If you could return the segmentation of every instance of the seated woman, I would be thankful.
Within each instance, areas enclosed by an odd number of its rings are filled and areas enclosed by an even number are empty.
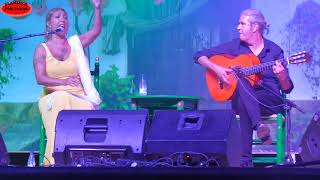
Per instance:
[[[61,110],[74,109],[84,109],[88,110],[95,109],[101,101],[98,93],[94,87],[90,77],[90,73],[87,60],[84,54],[83,49],[90,45],[97,37],[101,31],[101,0],[91,0],[94,8],[94,26],[87,32],[78,36],[73,36],[67,40],[66,36],[68,29],[68,16],[65,10],[60,8],[51,9],[46,16],[46,31],[56,31],[56,33],[46,36],[46,41],[35,48],[34,59],[34,67],[37,83],[44,86],[44,94],[39,101],[39,108],[43,121],[44,126],[46,130],[47,141],[44,165],[54,165],[54,160],[53,156],[55,133],[55,127],[58,114]]]

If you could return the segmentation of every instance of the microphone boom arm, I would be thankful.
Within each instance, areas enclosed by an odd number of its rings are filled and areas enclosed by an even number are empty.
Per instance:
[[[37,36],[43,36],[57,33],[58,32],[64,31],[64,28],[60,27],[55,30],[51,31],[50,31],[43,33],[34,34],[30,34],[20,37],[14,38],[4,39],[0,39],[0,43],[4,43],[6,42],[19,40],[27,38],[29,38]]]

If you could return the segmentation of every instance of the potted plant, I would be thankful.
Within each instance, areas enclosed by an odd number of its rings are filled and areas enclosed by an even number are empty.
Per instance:
[[[102,101],[103,101],[100,106],[101,109],[130,109],[130,100],[132,96],[137,94],[133,81],[134,76],[132,75],[128,75],[124,77],[120,77],[118,73],[118,69],[115,65],[111,65],[109,70],[104,73],[104,74],[100,76],[99,85],[99,91]]]

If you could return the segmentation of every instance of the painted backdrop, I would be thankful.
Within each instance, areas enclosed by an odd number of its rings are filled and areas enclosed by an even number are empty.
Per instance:
[[[312,63],[298,66],[289,66],[291,77],[295,85],[293,92],[287,97],[301,105],[309,113],[305,115],[293,110],[293,147],[297,151],[300,140],[314,112],[320,110],[318,105],[320,80],[319,44],[320,0],[284,0],[280,1],[272,0],[266,1],[250,0],[118,0],[111,0],[103,6],[103,30],[100,36],[87,51],[92,69],[96,57],[100,57],[100,85],[99,89],[104,98],[104,108],[111,109],[128,109],[129,95],[136,93],[140,75],[144,73],[148,86],[148,94],[192,95],[201,97],[200,109],[212,109],[231,108],[229,103],[216,103],[210,97],[206,88],[204,76],[205,69],[194,63],[192,57],[193,53],[201,49],[210,47],[237,37],[236,27],[239,13],[246,8],[253,7],[261,9],[270,25],[270,32],[265,36],[283,47],[286,56],[302,50],[309,51],[313,56]],[[16,151],[37,149],[39,134],[39,115],[36,103],[42,87],[38,85],[35,80],[32,61],[34,48],[40,43],[44,41],[43,37],[34,37],[10,43],[6,43],[1,60],[0,68],[5,80],[0,81],[0,131],[3,135],[9,151]],[[67,10],[70,24],[69,35],[76,34],[83,32],[90,26],[90,19],[92,12],[89,0],[47,0],[27,0],[33,7],[33,12],[26,17],[18,19],[0,14],[0,39],[11,37],[20,37],[25,35],[44,32],[45,22],[45,16],[49,9],[55,7],[62,7]],[[7,1],[0,1],[1,5]]]

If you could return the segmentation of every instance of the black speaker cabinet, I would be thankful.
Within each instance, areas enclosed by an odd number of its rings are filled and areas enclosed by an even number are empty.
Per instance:
[[[320,164],[320,112],[317,112],[313,117],[310,122],[303,136],[301,142],[300,147],[301,153],[300,151],[301,158],[303,161],[304,162],[319,161],[319,166]]]
[[[141,110],[132,111],[126,110],[64,110],[59,113],[56,126],[56,135],[54,149],[54,156],[56,165],[88,165],[86,166],[101,165],[114,161],[118,158],[128,158],[132,156],[137,156],[142,155],[144,132],[147,116],[148,115],[147,111]]]
[[[235,118],[235,113],[231,110],[200,110],[194,111],[186,110],[182,111],[174,110],[160,110],[155,112],[151,127],[145,140],[146,144],[145,146],[147,155],[159,155],[168,156],[175,153],[188,152],[201,153],[206,155],[211,159],[219,160],[219,166],[239,166],[241,148],[240,147],[240,132],[239,127]]]

